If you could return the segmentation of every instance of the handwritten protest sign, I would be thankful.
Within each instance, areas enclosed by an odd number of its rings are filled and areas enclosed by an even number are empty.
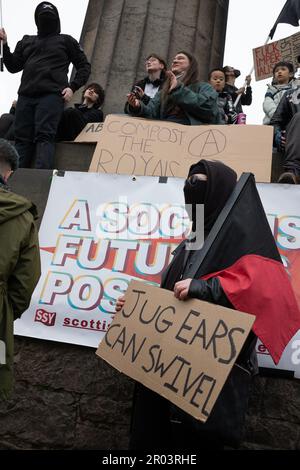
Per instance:
[[[272,148],[273,130],[270,126],[244,125],[187,126],[163,121],[158,121],[134,118],[124,115],[109,115],[105,120],[101,136],[94,153],[89,171],[96,172],[153,176],[165,176],[186,177],[189,167],[202,158],[210,160],[219,160],[233,168],[239,175],[243,172],[251,172],[255,174],[256,181],[269,183],[271,175]]]
[[[176,405],[202,422],[206,421],[249,332],[254,321],[254,316],[197,300],[178,301],[170,291],[146,285],[138,281],[131,281],[126,294],[126,300],[123,310],[115,316],[114,320],[98,349],[97,354],[117,369],[165,397]]]
[[[298,66],[298,62],[297,58],[300,54],[300,32],[293,35],[257,48],[253,49],[254,64],[255,70],[255,77],[257,81],[272,77],[273,73],[273,68],[276,63],[280,61],[286,61],[291,62],[296,70]]]
[[[76,138],[75,141],[77,143],[89,143],[98,142],[100,138],[102,129],[103,127],[103,122],[99,122],[101,123],[88,123]]]

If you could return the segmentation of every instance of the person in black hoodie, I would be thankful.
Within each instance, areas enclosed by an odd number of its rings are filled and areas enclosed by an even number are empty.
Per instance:
[[[160,450],[164,449],[176,450],[180,449],[189,450],[222,450],[227,443],[226,436],[233,422],[229,412],[225,423],[223,412],[224,406],[226,411],[229,400],[235,400],[229,382],[221,393],[218,402],[212,411],[209,420],[204,424],[186,414],[164,398],[140,384],[136,384],[132,418],[130,448],[137,450]],[[236,186],[237,176],[234,170],[220,162],[214,161],[202,160],[191,166],[184,187],[184,195],[192,225],[193,236],[204,228],[204,239],[207,238],[218,217]],[[184,241],[175,249],[173,259],[162,276],[161,287],[174,292],[174,296],[181,300],[188,297],[195,298],[226,307],[234,308],[224,291],[218,277],[213,277],[208,280],[196,279],[186,279],[186,274],[193,264],[197,265],[198,249],[186,249],[187,245],[193,239]],[[257,362],[255,350],[256,336],[251,331],[236,361],[239,367],[245,369],[245,373],[239,385],[245,394],[246,401],[249,392],[250,376],[257,374]],[[204,204],[204,227],[197,227],[196,208],[197,204]],[[125,302],[125,296],[120,296],[116,303],[116,312],[121,310]],[[242,405],[238,412],[238,420],[243,423],[246,409]]]
[[[103,105],[105,94],[103,88],[97,83],[90,83],[85,88],[82,94],[82,102],[77,104],[73,107],[65,109],[59,124],[57,134],[57,141],[73,141],[86,125],[86,124],[94,122],[103,122],[103,113],[101,109],[98,109]]]
[[[55,138],[59,121],[63,112],[64,102],[70,101],[75,91],[85,84],[90,74],[90,65],[80,45],[72,36],[60,34],[60,18],[56,7],[51,2],[42,2],[35,9],[35,22],[37,26],[37,35],[25,35],[22,40],[18,42],[13,53],[9,49],[7,42],[7,36],[4,29],[0,29],[0,37],[3,41],[3,60],[8,71],[12,73],[23,71],[21,82],[18,92],[19,96],[15,122],[15,137],[16,147],[20,156],[19,167],[31,167],[35,159],[35,168],[41,168],[52,169],[54,164]],[[76,73],[70,84],[68,80],[68,70],[71,63],[76,67]]]

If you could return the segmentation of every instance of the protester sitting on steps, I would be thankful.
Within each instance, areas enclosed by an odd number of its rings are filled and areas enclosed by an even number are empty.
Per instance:
[[[14,100],[10,109],[9,113],[8,113],[1,115],[0,120],[0,138],[3,138],[7,140],[14,140],[14,127],[15,115],[17,102],[18,101]]]
[[[220,120],[217,100],[218,96],[216,92],[208,83],[200,82],[198,76],[198,64],[195,57],[186,51],[179,51],[175,56],[172,62],[171,70],[166,72],[167,78],[163,86],[161,91],[156,94],[154,98],[149,101],[147,105],[137,98],[133,92],[128,95],[129,111],[130,115],[153,119],[164,120],[186,125],[209,124],[218,124]]]
[[[166,62],[157,54],[152,53],[146,58],[145,65],[147,76],[143,79],[135,83],[132,88],[131,92],[135,93],[136,97],[146,104],[150,101],[162,87],[163,84],[166,78],[165,71],[166,73]],[[128,114],[128,102],[126,102],[124,112]]]
[[[220,115],[220,124],[235,124],[237,121],[237,113],[235,110],[231,95],[228,92],[224,91],[225,83],[225,75],[222,69],[214,69],[209,73],[208,80],[209,82],[218,93],[218,104]]]
[[[77,136],[88,123],[97,122],[103,122],[103,113],[100,108],[104,101],[105,94],[103,89],[100,84],[93,82],[86,86],[82,95],[82,102],[64,110],[63,114],[58,126],[57,137],[57,141],[73,141]]]
[[[267,84],[268,90],[265,96],[263,104],[263,108],[265,115],[263,120],[263,124],[266,125],[270,124],[271,119],[273,116],[281,99],[285,92],[291,89],[292,83],[294,79],[294,68],[292,63],[285,61],[281,61],[276,63],[273,69],[273,79],[272,84]]]

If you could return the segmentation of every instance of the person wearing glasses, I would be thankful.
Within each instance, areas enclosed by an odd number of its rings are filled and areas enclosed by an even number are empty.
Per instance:
[[[146,74],[148,75],[141,80],[137,82],[132,86],[131,92],[146,105],[151,100],[162,87],[166,78],[166,63],[158,54],[151,53],[146,59],[145,64]],[[125,113],[129,114],[128,106],[130,105],[126,102],[124,110]]]
[[[186,125],[211,124],[216,124],[220,123],[220,119],[217,101],[218,95],[210,84],[199,81],[198,74],[198,63],[195,57],[187,51],[178,51],[172,62],[171,69],[166,72],[167,77],[161,90],[146,104],[133,92],[129,93],[127,97],[129,106],[128,108],[130,115],[152,119],[164,120]]]

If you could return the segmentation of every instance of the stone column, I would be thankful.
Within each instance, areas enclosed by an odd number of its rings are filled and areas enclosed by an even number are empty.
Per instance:
[[[92,73],[89,81],[97,81],[106,89],[106,96],[104,110],[105,114],[122,112],[126,101],[126,95],[134,82],[145,75],[144,65],[145,57],[151,52],[159,54],[169,62],[178,50],[186,50],[196,55],[200,65],[200,79],[206,80],[209,69],[222,65],[229,0],[90,0],[87,11],[81,37],[81,43],[92,65]]]

